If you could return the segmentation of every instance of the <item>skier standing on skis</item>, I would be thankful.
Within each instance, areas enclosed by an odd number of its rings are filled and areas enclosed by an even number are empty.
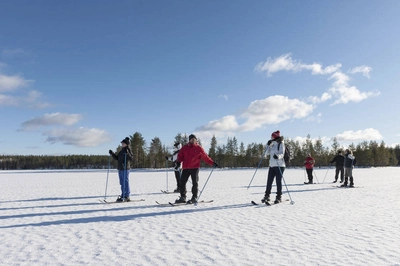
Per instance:
[[[273,182],[276,176],[276,183],[277,191],[276,198],[274,203],[280,203],[282,200],[281,195],[282,197],[282,183],[283,173],[286,167],[284,159],[285,145],[283,140],[283,136],[280,136],[280,131],[278,130],[271,134],[271,140],[268,141],[266,150],[265,154],[270,156],[269,163],[269,168],[266,189],[264,197],[261,201],[265,203],[270,201],[270,196]]]
[[[198,194],[198,186],[199,176],[198,176],[200,165],[201,159],[208,164],[217,167],[218,165],[206,154],[204,150],[201,146],[197,144],[197,137],[192,133],[189,137],[189,143],[182,147],[178,154],[177,163],[175,169],[179,168],[181,166],[181,162],[183,164],[182,168],[182,172],[180,186],[180,198],[175,201],[175,203],[186,203],[186,184],[188,180],[189,176],[191,176],[192,184],[192,196],[191,200],[187,201],[188,204],[196,203]]]
[[[307,158],[305,159],[304,164],[305,165],[308,178],[309,182],[307,183],[305,181],[305,184],[309,184],[313,184],[313,168],[315,164],[315,161],[313,157],[311,157],[311,154],[308,154]]]
[[[118,172],[119,180],[121,188],[121,195],[117,198],[116,202],[129,202],[130,200],[130,192],[129,179],[130,161],[131,161],[133,157],[130,147],[129,149],[129,144],[130,142],[128,137],[125,138],[125,139],[121,141],[121,145],[122,147],[120,151],[116,154],[111,150],[109,150],[109,154],[116,160],[118,161]]]
[[[344,161],[345,159],[343,155],[341,150],[339,150],[337,155],[334,157],[330,163],[332,163],[336,162],[335,181],[334,179],[333,183],[336,183],[338,179],[339,174],[340,172],[340,183],[343,183],[344,179]]]
[[[177,162],[178,154],[182,146],[179,142],[176,142],[175,141],[173,150],[174,149],[173,153],[171,157],[166,157],[166,160],[171,161],[174,163],[174,171],[177,184],[177,188],[174,191],[174,193],[179,193],[180,189],[180,181],[181,177],[182,169],[179,165],[177,168]]]
[[[347,187],[349,176],[350,178],[350,187],[354,187],[354,181],[352,172],[355,164],[356,164],[356,159],[351,150],[347,149],[346,148],[344,157],[345,157],[344,165],[345,169],[345,180],[343,185],[340,186],[343,187]]]

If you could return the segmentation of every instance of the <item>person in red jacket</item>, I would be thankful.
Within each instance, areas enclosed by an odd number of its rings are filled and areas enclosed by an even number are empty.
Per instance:
[[[201,146],[197,144],[197,137],[192,133],[189,137],[189,143],[183,146],[179,152],[178,155],[176,167],[180,167],[182,163],[182,172],[180,186],[180,198],[175,201],[177,203],[186,203],[186,184],[188,180],[189,176],[191,176],[192,184],[192,198],[187,203],[191,204],[197,202],[198,190],[198,186],[199,176],[198,176],[200,165],[201,160],[210,165],[217,167],[218,165],[206,154],[204,150]]]
[[[315,164],[315,161],[313,157],[311,157],[311,154],[308,154],[308,155],[305,161],[304,160],[304,165],[305,165],[308,178],[309,182],[307,183],[305,181],[305,184],[309,184],[313,184],[313,168]]]

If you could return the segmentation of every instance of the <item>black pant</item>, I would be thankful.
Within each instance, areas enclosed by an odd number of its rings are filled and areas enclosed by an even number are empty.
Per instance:
[[[198,192],[198,183],[199,179],[198,175],[199,171],[199,168],[194,168],[196,169],[183,169],[181,178],[180,183],[180,191],[181,197],[185,198],[186,200],[186,184],[188,180],[189,176],[191,176],[192,184],[192,198],[196,198],[197,200]]]
[[[284,167],[270,167],[268,172],[268,176],[266,190],[265,195],[268,196],[270,195],[272,187],[272,183],[273,183],[275,177],[276,177],[277,193],[277,198],[280,198],[282,194],[282,181],[283,173],[285,169]]]
[[[174,173],[175,171],[175,176],[177,184],[177,188],[180,188],[181,171],[181,170],[176,171],[175,169]]]
[[[336,182],[338,179],[339,171],[340,173],[340,179],[343,183],[344,179],[344,167],[342,166],[336,166],[335,179]]]
[[[310,183],[312,184],[313,182],[313,174],[312,176],[313,169],[306,169],[307,174],[309,182]]]

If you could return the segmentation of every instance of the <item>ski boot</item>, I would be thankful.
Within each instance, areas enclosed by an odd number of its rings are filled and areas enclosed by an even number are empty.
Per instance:
[[[276,196],[276,198],[274,202],[274,204],[277,204],[282,202],[281,197],[282,196]]]
[[[261,202],[264,203],[268,203],[270,200],[270,196],[269,195],[265,195],[263,199],[261,199]]]
[[[175,201],[175,203],[186,203],[186,198],[181,196],[180,198]]]
[[[187,204],[193,204],[197,203],[197,198],[193,197],[188,201],[187,200]]]

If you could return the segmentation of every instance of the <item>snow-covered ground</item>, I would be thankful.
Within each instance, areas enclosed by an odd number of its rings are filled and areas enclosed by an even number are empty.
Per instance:
[[[354,169],[355,184],[359,188],[347,189],[333,187],[334,169],[318,169],[314,171],[321,184],[303,185],[305,174],[303,169],[287,169],[284,174],[293,204],[288,201],[268,207],[264,205],[252,206],[251,200],[259,201],[264,195],[267,169],[259,169],[249,189],[246,189],[256,169],[234,170],[214,169],[201,197],[204,200],[214,199],[214,203],[173,207],[159,206],[154,201],[166,203],[177,198],[178,194],[162,194],[159,189],[166,189],[166,171],[132,171],[130,177],[131,181],[132,199],[144,198],[144,202],[113,204],[103,204],[99,201],[105,194],[107,171],[0,171],[0,265],[253,265],[400,265],[400,168]],[[108,183],[108,199],[114,200],[120,192],[116,172],[110,171]],[[203,187],[211,170],[200,169],[200,191]],[[174,178],[172,170],[168,173],[170,190],[174,189]],[[284,199],[290,199],[284,186]],[[188,198],[192,184],[188,183]]]

